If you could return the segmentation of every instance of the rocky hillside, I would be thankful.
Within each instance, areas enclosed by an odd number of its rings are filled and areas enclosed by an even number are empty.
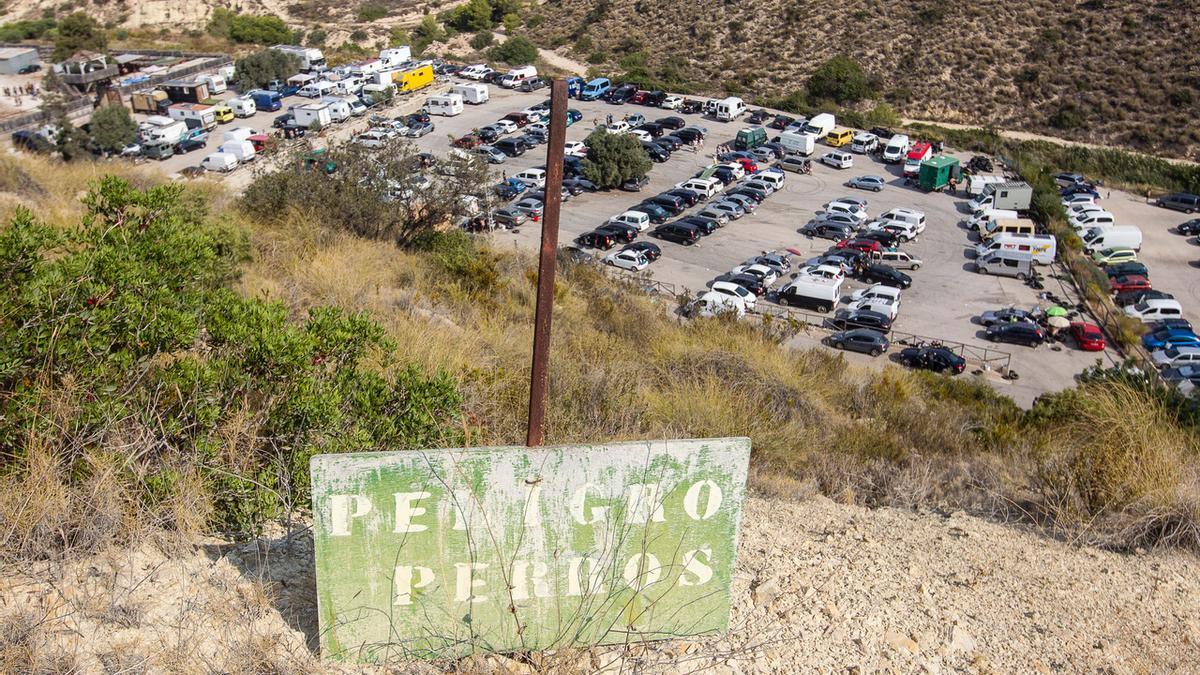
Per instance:
[[[1200,569],[1192,555],[1181,553],[1119,554],[1072,546],[967,516],[853,507],[818,498],[798,503],[751,498],[747,504],[734,591],[732,631],[723,637],[535,656],[531,665],[497,656],[435,667],[397,664],[391,672],[699,672],[794,673],[799,665],[812,672],[1179,672],[1200,663],[1200,621],[1193,607],[1200,588]],[[302,526],[290,538],[281,533],[238,545],[212,540],[196,547],[118,549],[64,566],[28,568],[5,576],[0,668],[6,672],[161,672],[186,662],[205,672],[361,672],[358,668],[321,664],[307,645],[315,644],[316,616],[311,537]]]
[[[1113,143],[1175,155],[1193,155],[1200,147],[1200,131],[1195,117],[1200,98],[1200,54],[1191,42],[1200,30],[1200,18],[1187,0],[1135,1],[980,0],[964,4],[925,0],[904,3],[858,0],[829,3],[812,0],[787,0],[781,3],[709,3],[699,8],[685,0],[546,0],[539,10],[548,18],[533,31],[542,43],[567,47],[592,62],[617,68],[645,57],[651,71],[665,80],[682,79],[703,90],[721,89],[750,97],[776,97],[797,91],[820,63],[840,53],[853,57],[874,77],[877,92],[908,117],[1045,132],[1084,141]]]

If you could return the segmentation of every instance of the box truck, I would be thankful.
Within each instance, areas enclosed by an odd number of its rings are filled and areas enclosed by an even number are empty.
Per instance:
[[[131,105],[134,112],[144,113],[151,115],[165,115],[172,102],[166,92],[157,89],[134,92],[131,96]]]
[[[425,65],[416,68],[399,72],[393,76],[393,80],[399,92],[413,92],[431,86],[434,82],[434,74],[433,67],[429,65]]]
[[[316,48],[287,45],[275,45],[270,49],[293,56],[298,60],[300,72],[322,71],[325,67],[326,63],[322,50]]]
[[[815,135],[792,131],[784,131],[780,134],[779,141],[789,154],[805,156],[809,156],[813,153],[816,139]]]
[[[488,86],[484,84],[459,84],[451,87],[450,92],[461,96],[464,103],[475,105],[486,103],[490,98]]]
[[[1024,182],[1006,182],[1002,183],[991,183],[985,186],[982,192],[967,204],[974,215],[988,209],[998,209],[1018,211],[1019,215],[1028,211],[1032,200],[1033,190],[1031,186]]]

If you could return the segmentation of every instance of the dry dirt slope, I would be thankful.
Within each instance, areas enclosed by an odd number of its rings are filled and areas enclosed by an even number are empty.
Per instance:
[[[653,68],[674,67],[690,81],[755,96],[788,94],[798,88],[817,65],[837,53],[849,54],[878,78],[879,90],[909,117],[1047,132],[1085,141],[1114,143],[1174,154],[1193,154],[1200,146],[1196,112],[1200,99],[1200,53],[1194,47],[1200,21],[1191,0],[1093,0],[1075,3],[1058,0],[977,0],[959,3],[925,0],[900,3],[883,0],[785,0],[779,3],[715,2],[700,5],[684,0],[545,0],[539,10],[548,18],[534,33],[543,43],[573,47],[585,36],[583,56],[595,55],[611,64],[633,51],[646,51]]]
[[[842,506],[821,498],[794,504],[753,499],[748,502],[735,587],[734,629],[723,639],[653,644],[629,651],[607,649],[559,655],[554,662],[573,672],[636,670],[640,672],[785,672],[1186,672],[1200,665],[1200,567],[1193,556],[1177,553],[1126,555],[1071,546],[959,514],[948,516]],[[310,540],[302,535],[234,545],[213,542],[190,553],[167,557],[148,547],[136,552],[117,551],[73,564],[58,578],[27,571],[5,575],[1,595],[6,623],[0,641],[0,658],[34,651],[57,670],[74,663],[84,672],[129,670],[208,672],[227,671],[292,672],[338,670],[319,663],[305,647],[315,628]],[[510,672],[525,667],[494,656],[455,665],[466,672]],[[11,622],[24,609],[37,621]],[[392,672],[431,670],[404,665]],[[0,660],[0,670],[11,669],[17,662]],[[31,633],[17,628],[41,622]]]

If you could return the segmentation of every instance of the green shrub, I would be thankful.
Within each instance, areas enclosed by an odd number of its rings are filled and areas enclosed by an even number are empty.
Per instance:
[[[469,43],[472,48],[478,50],[482,50],[491,46],[494,42],[494,36],[491,30],[484,30],[473,36]]]
[[[582,162],[585,177],[602,188],[617,188],[628,179],[644,176],[648,173],[652,165],[639,141],[632,136],[621,134],[611,134],[601,129],[590,134],[585,141],[588,148],[588,155]]]
[[[370,3],[360,7],[357,12],[357,19],[359,22],[368,23],[387,17],[390,13],[388,7],[382,4]]]
[[[538,56],[538,49],[530,40],[522,36],[510,38],[502,44],[494,47],[489,51],[492,59],[512,65],[526,65],[534,62]]]
[[[842,104],[853,103],[872,96],[872,92],[867,75],[856,61],[846,56],[835,56],[822,64],[808,79],[807,88],[809,95],[818,99],[829,99]]]

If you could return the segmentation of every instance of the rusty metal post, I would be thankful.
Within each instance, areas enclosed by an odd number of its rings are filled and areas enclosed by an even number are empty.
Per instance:
[[[544,204],[539,264],[527,433],[527,447],[539,447],[543,441],[545,409],[551,329],[563,172],[567,106],[568,102],[566,80],[554,79],[551,84],[551,103]]]

